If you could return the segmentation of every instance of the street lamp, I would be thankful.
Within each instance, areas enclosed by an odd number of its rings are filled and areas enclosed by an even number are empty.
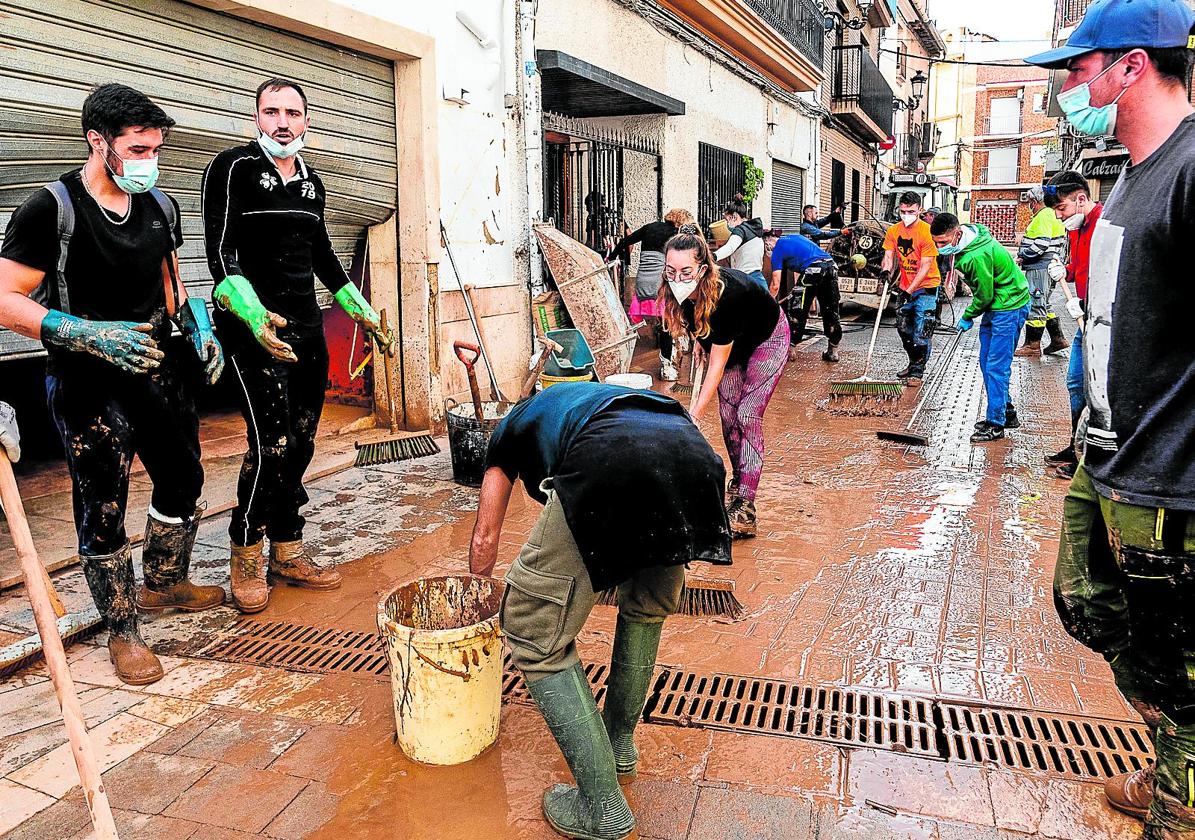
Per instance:
[[[915,102],[914,106],[919,105],[924,95],[926,85],[928,81],[928,77],[919,69],[910,80],[912,98]]]

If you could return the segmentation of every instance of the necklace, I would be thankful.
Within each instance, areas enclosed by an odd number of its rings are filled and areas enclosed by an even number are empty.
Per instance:
[[[128,195],[128,206],[123,216],[118,216],[113,212],[104,207],[91,189],[86,173],[85,168],[80,170],[81,179],[87,193],[96,203],[105,219],[115,225],[122,225],[126,223],[131,215],[132,205],[132,197]]]

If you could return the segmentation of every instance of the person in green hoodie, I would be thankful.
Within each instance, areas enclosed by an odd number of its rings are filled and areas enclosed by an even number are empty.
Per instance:
[[[965,332],[971,328],[976,317],[985,314],[980,330],[980,361],[987,398],[986,417],[977,424],[971,442],[980,443],[1003,439],[1006,429],[1021,425],[1009,398],[1009,383],[1014,352],[1019,334],[1029,315],[1031,297],[1027,280],[1007,250],[994,239],[984,225],[961,225],[954,214],[944,213],[936,217],[931,228],[931,235],[940,255],[951,257],[954,261],[953,268],[962,274],[973,291],[973,298],[958,325],[959,330]]]

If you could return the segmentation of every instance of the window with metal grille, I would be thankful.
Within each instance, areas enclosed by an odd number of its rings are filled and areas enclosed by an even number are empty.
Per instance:
[[[623,149],[617,146],[586,140],[568,140],[554,143],[550,140],[544,144],[544,196],[546,217],[554,220],[557,228],[601,253],[606,253],[602,243],[608,238],[620,239],[624,206]]]
[[[832,158],[831,177],[831,182],[830,209],[835,209],[845,204],[846,191],[846,167],[844,162]]]
[[[852,223],[859,220],[859,207],[861,199],[860,191],[861,181],[861,173],[857,170],[852,170],[851,186],[852,184],[851,203],[847,215]]]
[[[802,208],[805,202],[803,193],[805,170],[799,167],[779,161],[773,161],[771,184],[771,216],[768,226],[781,229],[787,233],[797,233],[800,229]]]
[[[698,221],[704,228],[712,222],[722,218],[722,209],[736,194],[742,192],[745,176],[745,167],[742,153],[729,150],[705,143],[699,143],[699,161],[697,215]]]

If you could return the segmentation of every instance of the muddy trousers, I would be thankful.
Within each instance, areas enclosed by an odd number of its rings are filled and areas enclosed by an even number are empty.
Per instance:
[[[1052,308],[1051,299],[1056,284],[1050,279],[1048,270],[1046,266],[1039,268],[1025,269],[1024,273],[1031,293],[1031,308],[1026,322],[1027,326],[1039,329],[1044,329],[1049,321],[1057,318]]]
[[[566,670],[580,663],[575,641],[598,598],[555,491],[548,491],[548,501],[506,577],[500,620],[514,663],[522,672],[528,684]],[[618,616],[625,621],[658,624],[678,610],[684,579],[684,565],[644,568],[617,588]]]
[[[902,301],[897,310],[897,330],[909,360],[908,372],[910,377],[923,378],[929,359],[932,347],[931,341],[937,321],[936,315],[938,288],[919,290],[911,296],[902,294]]]
[[[1067,633],[1109,660],[1117,686],[1153,730],[1157,764],[1154,798],[1143,835],[1152,840],[1195,837],[1195,615],[1190,606],[1195,597],[1195,513],[1138,506],[1113,501],[1098,494],[1085,467],[1079,466],[1064,503],[1064,519],[1054,582],[1054,602]]]
[[[114,368],[111,376],[98,381],[94,375],[47,375],[46,384],[49,410],[63,444],[72,484],[72,498],[79,553],[82,557],[114,554],[128,542],[124,522],[133,456],[139,456],[153,485],[151,503],[155,511],[165,517],[187,519],[194,514],[203,487],[198,415],[181,373],[170,358],[152,374],[124,374]]]
[[[985,420],[1001,427],[1005,426],[1007,409],[1010,404],[1009,389],[1013,361],[1017,339],[1030,307],[1026,306],[1016,310],[985,312],[980,328],[979,340],[980,346],[979,361],[983,377],[987,403]]]
[[[787,303],[787,309],[791,331],[790,344],[795,346],[803,339],[810,310],[815,299],[818,303],[819,313],[823,323],[823,332],[831,345],[838,345],[843,337],[840,318],[840,291],[836,272],[833,267],[827,267],[825,273],[820,275],[805,275],[802,283],[795,285]]]
[[[775,391],[787,360],[790,332],[787,318],[782,312],[772,335],[753,352],[746,365],[726,368],[718,388],[720,417],[725,444],[731,461],[732,481],[737,497],[754,502],[762,473],[765,450],[763,435],[763,416]]]
[[[248,446],[239,475],[236,504],[228,530],[234,546],[254,545],[267,535],[273,543],[301,540],[305,521],[299,510],[309,501],[302,478],[314,455],[316,434],[325,396],[329,358],[323,335],[307,339],[287,338],[299,359],[294,363],[273,360],[257,345],[232,354],[230,366],[235,374],[247,430]]]

